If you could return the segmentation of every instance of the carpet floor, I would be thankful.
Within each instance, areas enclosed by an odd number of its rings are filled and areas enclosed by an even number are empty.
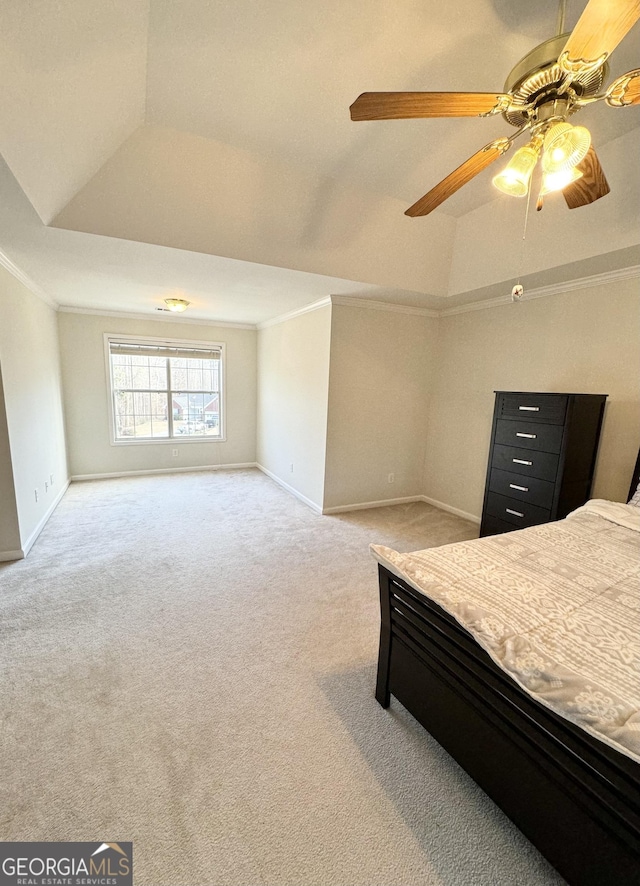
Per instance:
[[[0,840],[133,841],[135,886],[557,886],[564,881],[460,768],[394,699],[386,712],[373,699],[379,620],[376,564],[367,548],[372,541],[407,551],[475,537],[477,526],[421,503],[319,517],[256,470],[242,470],[139,477],[72,484],[26,560],[0,565],[0,680],[2,732],[0,755]]]

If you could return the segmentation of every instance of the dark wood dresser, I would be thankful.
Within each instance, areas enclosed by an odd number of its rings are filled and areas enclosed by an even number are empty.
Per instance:
[[[560,519],[587,501],[590,495],[598,445],[607,395],[512,392],[497,391],[495,404],[480,536],[493,535]]]

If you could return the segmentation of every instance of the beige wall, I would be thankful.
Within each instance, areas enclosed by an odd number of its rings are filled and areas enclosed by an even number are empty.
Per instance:
[[[324,485],[329,369],[332,306],[328,305],[260,330],[258,368],[259,387],[258,406],[258,463],[318,509],[322,507]]]
[[[21,544],[11,455],[1,370],[0,365],[0,561],[15,559],[21,556]]]
[[[432,387],[438,320],[413,314],[341,305],[333,306],[327,445],[327,460],[324,501],[324,509],[422,495],[424,453],[430,392]],[[390,473],[394,473],[394,482],[387,482]]]
[[[4,392],[4,404],[11,465],[6,464],[7,452],[6,444],[1,450],[4,492],[9,481],[8,470],[12,470],[14,495],[18,521],[20,546],[22,552],[29,549],[68,481],[56,317],[54,310],[34,295],[4,268],[0,267],[0,362]],[[15,526],[9,537],[15,539]],[[11,496],[7,504],[11,510]],[[38,490],[38,502],[34,491]]]
[[[72,477],[140,471],[255,463],[256,381],[256,331],[196,324],[59,312],[58,317],[60,335],[69,459]],[[110,404],[104,350],[104,333],[115,333],[189,340],[224,342],[226,346],[226,442],[187,442],[180,440],[114,446],[110,441],[109,414]],[[179,454],[173,458],[171,450],[176,448]]]
[[[640,317],[637,278],[576,291],[442,318],[438,352],[437,373],[431,404],[425,468],[425,496],[478,517],[481,513],[495,389],[597,393],[609,394],[592,497],[624,500],[640,442]]]

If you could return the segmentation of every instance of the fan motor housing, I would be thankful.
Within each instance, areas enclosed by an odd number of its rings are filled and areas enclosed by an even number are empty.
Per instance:
[[[506,121],[512,125],[518,127],[535,117],[535,111],[539,106],[559,98],[558,89],[565,82],[566,74],[557,61],[570,35],[567,33],[550,38],[537,46],[524,56],[509,73],[505,83],[504,91],[512,95],[512,101],[509,108],[502,113]],[[606,63],[599,68],[586,73],[573,75],[568,92],[563,92],[563,99],[572,93],[579,98],[590,97],[598,93],[608,73],[608,66]],[[567,115],[579,110],[569,101]]]

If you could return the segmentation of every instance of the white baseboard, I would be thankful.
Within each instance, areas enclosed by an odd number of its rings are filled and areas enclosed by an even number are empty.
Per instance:
[[[476,516],[436,500],[423,495],[414,495],[405,497],[385,500],[355,503],[341,506],[326,508],[322,509],[323,514],[328,515],[357,510],[383,507],[419,501],[423,502],[472,522],[479,525],[481,521]]]
[[[55,509],[63,497],[69,486],[71,480],[67,480],[46,512],[30,535],[23,544],[22,549],[23,553],[23,557],[26,557]]]
[[[383,500],[364,502],[340,506],[325,508],[322,511],[323,514],[328,515],[346,512],[350,511],[384,507],[401,504],[414,502],[423,500],[423,496],[419,495]]]
[[[24,559],[25,555],[24,551],[21,549],[13,551],[0,551],[0,562],[4,562],[13,561],[17,560]]]
[[[70,476],[71,482],[79,481],[107,479],[122,477],[191,472],[257,468],[289,493],[307,505],[318,514],[329,515],[352,511],[383,507],[421,501],[479,525],[481,521],[479,517],[424,495],[418,495],[382,500],[355,503],[346,505],[324,508],[304,495],[261,464],[254,462],[242,463],[169,468],[75,475]],[[65,488],[30,539],[29,546],[25,548],[24,557],[49,516],[66,490]],[[17,559],[11,556],[17,552],[4,552],[7,554],[0,553],[0,559]]]
[[[323,512],[321,506],[305,496],[293,487],[288,484],[272,472],[258,463],[255,466],[266,475],[281,487],[304,503],[317,513],[322,514]]]
[[[89,474],[76,475],[72,475],[71,482],[90,480],[109,479],[123,477],[162,474],[169,474],[202,471],[212,471],[232,469],[243,469],[260,467],[254,462],[249,463],[240,463],[167,468],[138,470],[117,472]]]
[[[478,525],[481,523],[481,518],[469,513],[439,501],[423,495],[420,500],[437,508],[453,514],[474,523]]]

